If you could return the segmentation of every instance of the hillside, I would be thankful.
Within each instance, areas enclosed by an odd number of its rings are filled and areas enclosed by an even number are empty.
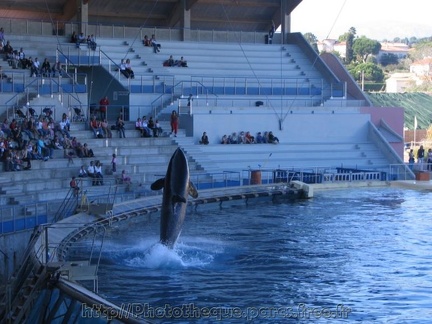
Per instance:
[[[414,128],[414,117],[417,116],[417,121],[418,129],[427,129],[432,121],[432,96],[425,93],[368,93],[368,95],[375,106],[392,107],[400,107],[404,108],[405,114],[405,126],[412,131]]]

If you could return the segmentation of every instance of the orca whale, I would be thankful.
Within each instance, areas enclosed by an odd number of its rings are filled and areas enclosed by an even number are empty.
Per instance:
[[[170,160],[165,177],[157,180],[151,185],[151,190],[159,190],[163,188],[163,194],[161,212],[160,235],[160,242],[169,248],[173,248],[181,232],[185,217],[188,195],[194,198],[198,198],[198,193],[196,188],[190,180],[188,162],[183,150],[177,147]]]

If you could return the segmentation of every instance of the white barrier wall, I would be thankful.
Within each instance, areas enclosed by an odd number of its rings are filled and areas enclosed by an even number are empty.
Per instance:
[[[194,130],[194,136],[197,142],[204,131],[206,131],[212,144],[220,143],[220,140],[224,134],[228,135],[234,132],[246,131],[250,131],[254,137],[258,131],[272,131],[278,137],[281,142],[290,143],[294,142],[298,143],[305,142],[350,142],[367,141],[367,123],[370,119],[370,115],[357,113],[340,113],[324,112],[326,113],[314,112],[303,113],[295,112],[286,114],[286,113],[275,112],[271,114],[246,114],[248,113],[236,114],[233,110],[233,114],[222,114],[218,113],[196,114],[193,115]],[[281,124],[282,130],[279,127],[279,118],[284,119]]]

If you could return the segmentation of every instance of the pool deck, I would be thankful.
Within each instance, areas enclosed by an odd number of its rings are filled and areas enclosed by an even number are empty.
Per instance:
[[[390,186],[416,190],[421,190],[432,191],[432,181],[427,181],[407,180],[397,180],[399,181],[394,181],[390,182]]]

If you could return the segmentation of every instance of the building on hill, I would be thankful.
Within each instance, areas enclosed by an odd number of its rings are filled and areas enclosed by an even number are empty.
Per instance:
[[[405,92],[410,88],[416,85],[417,85],[421,84],[421,80],[413,73],[393,73],[386,81],[386,92],[389,93],[401,93]]]
[[[398,59],[398,60],[406,58],[410,50],[410,48],[407,44],[401,43],[382,42],[384,43],[381,43],[381,48],[377,56],[377,60],[380,62],[385,55],[390,55],[388,54],[395,55]]]
[[[414,62],[410,65],[410,72],[415,74],[416,76],[429,78],[429,80],[432,76],[432,58],[427,58]]]

